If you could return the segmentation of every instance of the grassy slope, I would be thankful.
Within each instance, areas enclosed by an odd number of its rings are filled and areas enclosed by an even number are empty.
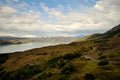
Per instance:
[[[42,48],[39,48],[22,52],[17,52],[12,54],[0,55],[0,79],[3,80],[48,80],[95,80],[119,80],[120,78],[120,33],[118,33],[113,36],[108,38],[104,38],[92,40],[90,40],[79,42],[74,42],[70,44],[64,45],[51,46]]]

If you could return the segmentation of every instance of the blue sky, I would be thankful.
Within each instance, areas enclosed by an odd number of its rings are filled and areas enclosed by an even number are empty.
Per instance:
[[[78,10],[82,7],[81,6],[91,7],[95,5],[98,0],[1,0],[1,3],[3,3],[3,5],[7,5],[11,6],[15,8],[21,12],[32,10],[35,11],[33,10],[37,10],[43,13],[44,13],[43,9],[41,8],[40,4],[45,4],[47,7],[52,8],[57,8],[61,7],[70,8],[74,10]],[[20,4],[24,4],[24,8],[20,7],[17,6]],[[67,9],[63,11],[63,13],[67,13],[69,11]]]
[[[116,25],[118,25],[120,21],[120,17],[119,14],[120,10],[119,9],[120,7],[118,3],[120,3],[120,0],[0,0],[0,36],[11,36],[30,37],[46,37],[65,36],[77,36],[90,34],[95,33],[101,32],[100,33],[104,32],[109,29]]]

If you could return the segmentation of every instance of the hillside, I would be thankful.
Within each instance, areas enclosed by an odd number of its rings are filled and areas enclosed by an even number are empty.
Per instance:
[[[17,52],[9,54],[1,54],[0,57],[0,80],[120,80],[120,25],[118,25],[105,33],[101,34],[98,34],[88,37],[84,40],[70,43],[70,44],[63,45],[51,46],[40,48],[38,48],[22,52]]]
[[[85,36],[85,37],[78,39],[76,42],[90,40],[103,39],[107,38],[107,39],[112,37],[120,33],[120,24],[116,26],[106,32],[102,34],[99,33]]]

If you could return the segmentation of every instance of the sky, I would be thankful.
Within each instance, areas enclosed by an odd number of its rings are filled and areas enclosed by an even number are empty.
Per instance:
[[[82,36],[95,33],[103,33],[108,30],[117,25],[120,24],[120,13],[119,15],[120,9],[120,4],[119,6],[120,0],[0,0],[0,36],[7,36],[26,37],[55,37],[59,36],[70,37]]]

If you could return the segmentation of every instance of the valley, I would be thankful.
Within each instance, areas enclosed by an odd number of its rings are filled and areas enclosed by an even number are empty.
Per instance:
[[[96,35],[92,35],[84,39],[79,39],[69,44],[64,44],[52,46],[37,48],[21,52],[17,52],[9,54],[0,54],[0,80],[119,80],[120,78],[120,25],[116,26],[110,30],[102,34]]]

